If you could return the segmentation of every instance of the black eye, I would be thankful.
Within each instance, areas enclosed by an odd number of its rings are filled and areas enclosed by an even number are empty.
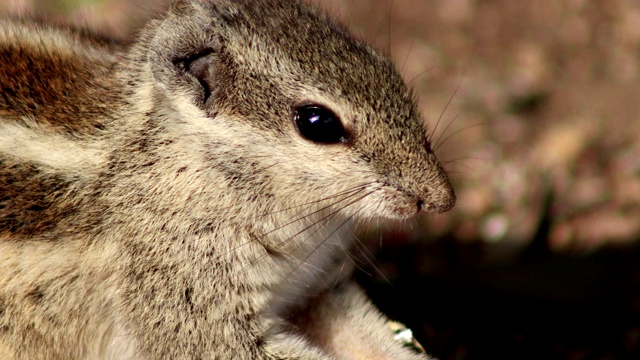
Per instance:
[[[346,141],[346,132],[338,116],[330,110],[320,105],[312,105],[304,105],[296,108],[294,114],[294,121],[302,136],[309,140],[319,143],[338,143]]]

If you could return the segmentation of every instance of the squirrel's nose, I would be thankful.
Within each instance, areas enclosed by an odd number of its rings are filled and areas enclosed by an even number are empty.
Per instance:
[[[445,177],[440,184],[433,184],[428,187],[425,195],[417,200],[417,207],[418,211],[423,211],[441,213],[448,211],[453,208],[456,202],[456,195],[447,177]]]

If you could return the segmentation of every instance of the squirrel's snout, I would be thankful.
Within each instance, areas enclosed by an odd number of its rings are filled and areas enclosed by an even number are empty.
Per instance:
[[[430,201],[428,202],[421,199],[418,200],[417,205],[418,212],[422,211],[438,213],[442,213],[446,212],[450,210],[455,206],[456,200],[455,193],[454,195],[452,191],[451,196],[447,197],[444,201]]]
[[[438,213],[443,213],[449,211],[455,206],[456,200],[456,195],[448,179],[445,177],[440,184],[434,184],[428,187],[424,196],[418,199],[417,204],[418,212],[422,211]]]

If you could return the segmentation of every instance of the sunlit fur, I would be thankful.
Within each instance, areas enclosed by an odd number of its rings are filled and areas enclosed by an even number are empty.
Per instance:
[[[352,225],[379,218],[408,218],[420,211],[447,211],[455,199],[447,178],[431,150],[423,124],[409,91],[388,59],[350,36],[344,29],[308,4],[276,0],[237,1],[183,0],[175,3],[164,17],[150,22],[131,46],[97,38],[88,33],[39,25],[26,21],[0,21],[0,275],[0,359],[426,359],[397,344],[383,317],[349,278]],[[326,106],[341,118],[349,138],[345,144],[315,144],[299,135],[292,118],[294,107],[307,102]],[[207,71],[198,75],[190,72],[187,60],[201,55]]]

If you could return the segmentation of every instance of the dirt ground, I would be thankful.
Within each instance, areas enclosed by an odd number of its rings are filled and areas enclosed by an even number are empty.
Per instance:
[[[425,348],[441,359],[640,359],[640,85],[640,2],[633,0],[563,0],[559,1],[457,0],[326,0],[317,3],[335,13],[357,33],[391,55],[405,78],[415,89],[423,114],[434,134],[436,152],[452,176],[458,197],[456,209],[444,215],[425,216],[403,230],[373,229],[365,235],[377,255],[373,263],[364,260],[359,279],[380,307],[387,313],[410,326]],[[159,10],[166,1],[97,0],[14,1],[0,0],[0,12],[39,12],[56,21],[67,21],[129,37],[148,15]]]

